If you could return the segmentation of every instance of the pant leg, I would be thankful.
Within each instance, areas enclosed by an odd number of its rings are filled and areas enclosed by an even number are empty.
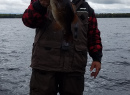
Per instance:
[[[83,95],[84,87],[84,73],[63,73],[65,74],[61,75],[63,77],[58,78],[61,80],[59,84],[59,89],[60,95]],[[63,79],[60,79],[61,78]]]
[[[55,73],[53,72],[48,72],[40,70],[34,69],[32,70],[32,74],[30,82],[30,95],[57,95],[57,83],[55,81]]]

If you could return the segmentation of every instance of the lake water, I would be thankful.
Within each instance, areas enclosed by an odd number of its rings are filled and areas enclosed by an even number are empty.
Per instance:
[[[97,78],[95,79],[91,78],[90,75],[89,69],[91,65],[91,58],[89,58],[88,62],[88,66],[86,67],[85,82],[85,86],[84,95],[130,95],[130,18],[98,18],[98,23],[99,29],[101,32],[102,41],[103,45],[103,51],[102,68]],[[35,31],[36,30],[25,27],[22,22],[21,19],[0,19],[0,95],[28,95],[29,91],[29,81],[31,73],[30,62],[31,56],[31,52],[33,40],[34,38]]]

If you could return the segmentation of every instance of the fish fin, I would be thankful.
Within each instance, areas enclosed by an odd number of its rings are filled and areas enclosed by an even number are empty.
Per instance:
[[[72,24],[77,24],[78,20],[78,18],[77,14],[74,14],[74,18],[72,22]]]
[[[76,13],[76,7],[73,3],[72,5],[71,3],[74,14]]]

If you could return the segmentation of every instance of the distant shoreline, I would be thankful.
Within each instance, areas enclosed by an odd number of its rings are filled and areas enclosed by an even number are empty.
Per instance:
[[[96,17],[99,18],[130,18],[130,13],[96,13]],[[0,14],[0,18],[22,18],[22,15],[24,14]]]
[[[96,17],[99,18],[130,18],[130,13],[101,13],[97,14],[96,12]]]

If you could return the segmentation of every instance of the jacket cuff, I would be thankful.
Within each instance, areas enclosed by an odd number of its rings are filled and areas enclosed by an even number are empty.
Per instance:
[[[93,53],[91,56],[93,60],[93,61],[97,61],[101,63],[102,55],[103,57],[102,51],[98,51],[98,52]]]
[[[42,6],[39,1],[40,0],[35,1],[33,4],[32,4],[34,9],[39,13],[42,15],[45,15],[47,12],[47,8]]]

